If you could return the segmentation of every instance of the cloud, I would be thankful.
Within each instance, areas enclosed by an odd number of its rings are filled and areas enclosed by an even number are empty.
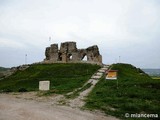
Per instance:
[[[23,44],[19,42],[8,39],[2,38],[0,38],[0,47],[2,48],[3,47],[12,48],[23,49],[27,47]]]
[[[152,67],[156,67],[160,64],[157,62],[160,58],[159,54],[157,56],[159,50],[158,41],[160,33],[160,3],[156,0],[133,0],[135,1],[129,0],[73,0],[66,0],[68,1],[60,0],[59,1],[53,0],[45,0],[47,1],[39,0],[20,0],[22,1],[14,0],[1,0],[0,11],[0,37],[1,47],[4,46],[11,49],[24,49],[21,51],[26,51],[37,58],[39,58],[35,60],[39,60],[44,56],[34,54],[30,51],[41,51],[36,54],[43,54],[45,47],[52,43],[48,41],[51,35],[52,42],[59,43],[66,41],[76,41],[79,48],[87,47],[91,45],[97,44],[99,47],[104,59],[104,63],[114,63],[118,56],[122,56],[122,60],[136,65],[141,67],[145,67],[147,63]],[[151,57],[156,59],[152,61],[147,60]],[[138,58],[135,63],[134,57]],[[155,53],[153,55],[153,49]],[[144,61],[144,64],[141,62]]]

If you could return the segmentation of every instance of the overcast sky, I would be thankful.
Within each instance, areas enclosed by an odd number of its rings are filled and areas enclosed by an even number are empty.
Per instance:
[[[41,61],[45,58],[45,48],[52,43],[57,43],[60,45],[61,42],[69,41],[73,41],[77,42],[77,48],[86,48],[92,45],[98,45],[101,53],[103,57],[103,63],[107,64],[111,64],[119,61],[119,55],[120,57],[120,62],[129,63],[141,68],[160,68],[160,0],[0,0],[0,66],[9,67],[17,66],[25,63],[25,54],[27,54],[27,63],[32,63],[36,62]],[[51,35],[51,41],[48,40]]]

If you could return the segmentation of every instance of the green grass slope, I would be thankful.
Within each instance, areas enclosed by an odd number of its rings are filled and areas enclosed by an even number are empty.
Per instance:
[[[0,67],[0,72],[2,72],[8,70],[9,68]]]
[[[89,95],[86,101],[86,105],[85,106],[90,109],[99,109],[103,111],[107,114],[115,116],[119,118],[126,119],[136,119],[134,118],[127,118],[125,117],[125,113],[135,113],[142,114],[140,113],[147,114],[159,114],[159,118],[160,116],[160,81],[151,79],[148,75],[143,73],[144,72],[139,69],[138,69],[131,65],[127,64],[113,64],[110,69],[117,70],[118,70],[118,81],[116,80],[107,80],[103,77],[93,90]]]
[[[31,65],[30,67],[23,71],[18,71],[9,77],[0,81],[0,90],[1,92],[6,91],[18,91],[22,90],[33,91],[38,91],[39,81],[44,80],[48,80],[51,82],[51,86],[50,87],[52,92],[59,93],[66,93],[72,91],[76,88],[81,87],[91,76],[95,71],[101,67],[97,65],[85,64],[81,64],[79,63],[75,64],[71,63],[73,64],[41,64]]]

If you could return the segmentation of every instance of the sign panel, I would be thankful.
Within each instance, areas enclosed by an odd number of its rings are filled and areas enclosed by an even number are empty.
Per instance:
[[[39,90],[45,90],[43,91],[48,90],[50,89],[50,81],[39,81]]]
[[[108,71],[107,71],[106,75],[106,79],[116,80],[117,78],[117,70],[110,70]]]

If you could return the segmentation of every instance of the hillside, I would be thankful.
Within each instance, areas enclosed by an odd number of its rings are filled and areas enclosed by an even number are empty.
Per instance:
[[[51,92],[56,93],[65,93],[73,91],[74,89],[82,86],[91,76],[95,71],[101,67],[97,65],[86,64],[82,64],[78,63],[76,64],[39,64],[31,65],[30,67],[23,71],[18,71],[12,75],[0,81],[0,91],[3,92],[22,91],[37,91],[39,86],[39,81],[44,80],[50,80],[51,82],[51,87],[50,85],[51,91]]]
[[[160,116],[160,105],[159,107],[160,101],[160,81],[158,80],[154,80],[142,71],[131,65],[127,64],[113,64],[111,67],[112,70],[118,70],[118,80],[107,80],[103,77],[93,90],[89,95],[87,98],[85,106],[90,109],[99,109],[103,111],[107,114],[109,114],[115,116],[119,118],[126,119],[125,114],[127,113],[131,114],[132,113],[136,113],[141,114],[139,113],[148,114],[159,114]]]
[[[142,70],[153,78],[156,79],[160,79],[160,69],[144,69]]]
[[[0,79],[4,78],[6,71],[10,69],[8,68],[0,67]]]
[[[0,72],[8,70],[9,68],[0,67]]]

